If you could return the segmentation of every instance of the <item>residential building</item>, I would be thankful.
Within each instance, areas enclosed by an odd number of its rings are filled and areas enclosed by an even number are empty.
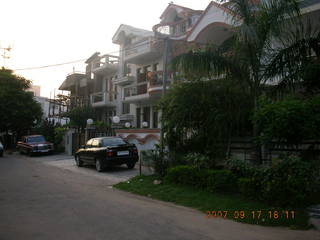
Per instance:
[[[155,106],[163,94],[163,91],[169,88],[173,81],[173,72],[167,68],[167,74],[166,89],[163,85],[164,73],[166,58],[170,59],[193,48],[198,48],[209,43],[220,44],[234,33],[234,27],[230,17],[234,15],[229,6],[229,1],[221,4],[211,1],[204,11],[192,9],[170,3],[160,16],[160,22],[154,26],[152,30],[146,30],[127,25],[121,24],[112,38],[112,42],[119,45],[119,56],[93,54],[86,62],[86,71],[82,73],[72,72],[58,89],[71,91],[71,107],[89,104],[96,110],[95,120],[105,121],[112,124],[118,135],[137,145],[141,149],[148,149],[153,148],[155,143],[159,143],[161,123],[160,119],[161,113]],[[301,2],[302,14],[311,18],[314,23],[319,24],[319,12],[320,4],[318,0],[306,0]],[[112,123],[113,116],[118,116],[121,121],[116,124]],[[165,43],[166,39],[170,39],[170,47],[166,53]]]
[[[47,120],[53,123],[54,124],[58,124],[63,125],[67,123],[69,119],[65,117],[64,118],[62,114],[67,111],[67,106],[64,105],[60,102],[54,99],[50,99],[46,97],[36,96],[34,96],[34,98],[41,106],[43,113],[43,114],[42,118]]]
[[[34,96],[40,96],[41,88],[40,86],[36,85],[30,85],[32,86],[28,89],[27,90],[28,92],[32,92]]]

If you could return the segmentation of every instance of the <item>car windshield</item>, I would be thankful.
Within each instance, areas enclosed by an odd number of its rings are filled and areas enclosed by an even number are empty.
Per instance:
[[[123,139],[119,138],[106,138],[102,140],[102,146],[114,146],[126,144],[126,143]]]
[[[27,140],[28,143],[34,143],[41,142],[45,142],[45,138],[42,136],[31,136],[33,137],[28,137]]]

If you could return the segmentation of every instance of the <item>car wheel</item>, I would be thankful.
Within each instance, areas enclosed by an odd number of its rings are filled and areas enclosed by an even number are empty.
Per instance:
[[[104,170],[103,167],[102,163],[100,159],[96,159],[95,164],[96,169],[98,172],[102,172]]]
[[[76,165],[79,167],[82,167],[83,165],[83,164],[82,160],[81,160],[79,155],[76,155],[75,158]]]
[[[129,169],[133,169],[135,167],[135,163],[127,163],[128,170]]]
[[[0,152],[0,157],[3,157],[3,152],[4,151]]]

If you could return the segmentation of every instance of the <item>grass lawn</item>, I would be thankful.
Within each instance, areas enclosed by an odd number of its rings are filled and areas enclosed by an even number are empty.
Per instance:
[[[308,222],[309,218],[304,209],[281,209],[271,207],[263,203],[245,199],[239,195],[232,194],[212,193],[190,187],[169,184],[165,183],[157,185],[153,184],[153,180],[158,179],[154,176],[138,176],[131,179],[127,182],[124,182],[114,185],[115,188],[161,200],[175,203],[181,205],[197,209],[203,212],[205,217],[212,218],[219,217],[232,219],[236,221],[267,226],[278,226],[289,227],[292,229],[307,229],[311,227]]]

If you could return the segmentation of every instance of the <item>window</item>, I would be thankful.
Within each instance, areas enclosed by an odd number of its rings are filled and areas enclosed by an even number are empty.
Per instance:
[[[110,146],[115,146],[128,144],[122,139],[120,138],[104,138],[102,141],[102,145],[103,147]]]
[[[129,114],[130,112],[130,104],[128,103],[123,103],[122,106],[122,114]]]
[[[158,63],[155,63],[154,65],[153,63],[152,70],[153,71],[155,72],[158,71]]]
[[[191,27],[192,25],[192,18],[188,18],[188,27]]]
[[[28,137],[27,140],[28,143],[32,143],[45,142],[45,138],[42,136],[35,136],[31,137]]]
[[[86,146],[87,147],[91,147],[93,140],[94,139],[89,139],[91,140],[87,141]]]
[[[186,25],[187,24],[183,23],[180,25],[181,33],[185,33],[186,31]]]
[[[131,76],[131,69],[130,65],[126,65],[126,74],[124,75],[128,76]]]
[[[155,128],[158,128],[158,113],[159,112],[155,111],[153,113],[153,126],[151,127]]]
[[[117,97],[117,85],[115,85],[114,90],[114,98],[116,101]]]
[[[92,145],[90,146],[95,147],[99,147],[99,140],[98,139],[94,139],[92,142]]]
[[[141,109],[140,108],[136,108],[136,117],[137,121],[136,126],[138,128],[142,127],[141,126],[140,122],[141,124],[141,114],[140,116],[141,112]]]
[[[143,122],[147,122],[149,127],[150,125],[150,107],[144,107],[143,110]]]
[[[142,72],[147,73],[149,71],[151,71],[151,65],[146,65],[148,66],[144,66],[143,69],[144,71]]]

